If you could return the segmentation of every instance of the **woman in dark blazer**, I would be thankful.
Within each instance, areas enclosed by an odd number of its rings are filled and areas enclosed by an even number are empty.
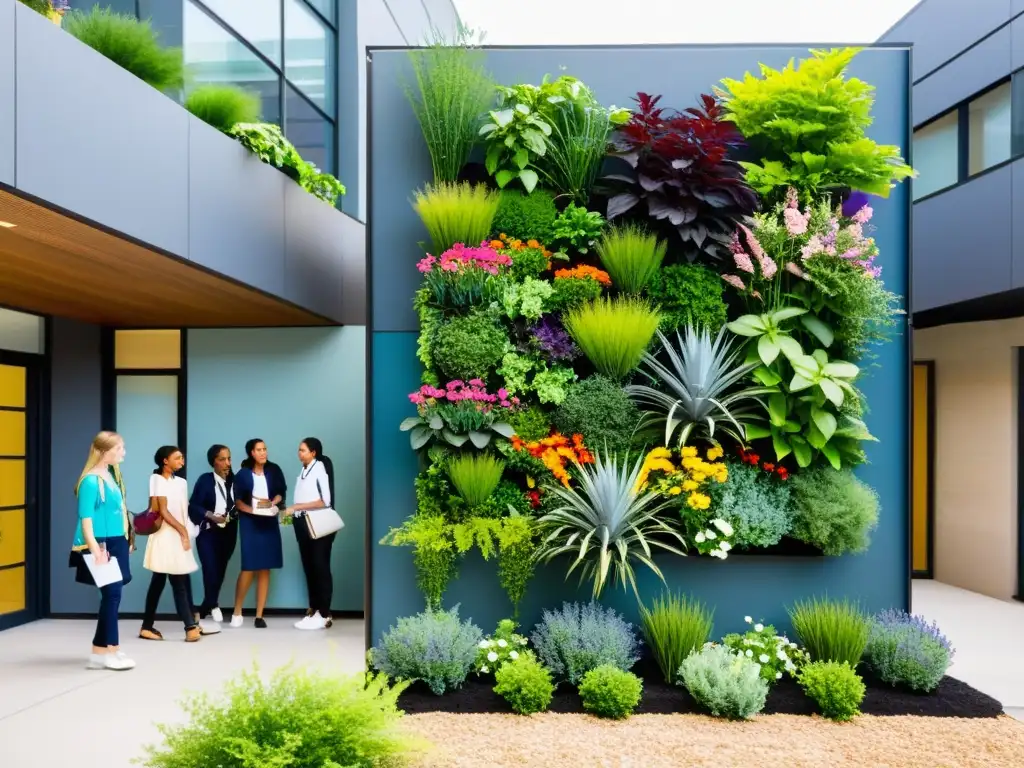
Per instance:
[[[267,460],[267,447],[262,439],[252,439],[246,442],[246,457],[234,481],[234,502],[238,511],[241,542],[241,569],[236,586],[234,610],[231,621],[231,627],[241,627],[243,603],[255,576],[257,584],[256,628],[263,628],[267,626],[263,616],[269,590],[270,571],[283,567],[282,540],[279,521],[280,505],[285,496],[287,488],[283,473],[279,466]]]
[[[231,465],[231,453],[228,447],[219,444],[211,447],[207,453],[208,462],[214,471],[203,474],[196,481],[189,503],[189,518],[199,529],[196,546],[202,568],[204,589],[204,599],[202,604],[194,609],[202,620],[209,616],[218,624],[224,620],[219,604],[219,595],[224,581],[228,563],[236,548],[238,533],[238,525],[234,508],[233,486],[234,476]]]

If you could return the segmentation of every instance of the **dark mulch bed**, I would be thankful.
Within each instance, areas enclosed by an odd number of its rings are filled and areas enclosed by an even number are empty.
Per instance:
[[[1003,711],[999,702],[955,678],[945,677],[933,694],[922,694],[894,688],[864,673],[867,691],[861,707],[861,713],[882,716],[911,715],[937,717],[990,718],[999,716]],[[473,713],[512,713],[511,709],[503,699],[493,692],[493,678],[471,674],[462,688],[437,697],[422,683],[414,683],[399,698],[399,707],[409,714],[432,712]],[[643,659],[633,671],[645,680],[643,696],[637,714],[702,713],[685,688],[666,684],[656,665]],[[770,714],[810,715],[815,712],[815,705],[792,678],[785,676],[772,686],[763,713]],[[567,683],[557,688],[549,711],[559,713],[584,713],[578,692]]]

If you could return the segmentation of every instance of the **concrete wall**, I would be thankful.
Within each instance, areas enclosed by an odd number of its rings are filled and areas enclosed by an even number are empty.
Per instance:
[[[935,366],[934,562],[934,577],[939,581],[1002,599],[1010,599],[1017,589],[1017,504],[1018,482],[1017,459],[1017,347],[1024,347],[1024,318],[994,322],[958,324],[917,331],[914,336],[914,355],[917,360],[934,360]]]
[[[398,424],[413,412],[406,395],[419,386],[420,367],[415,355],[418,330],[410,299],[421,278],[414,267],[425,232],[408,202],[410,192],[430,178],[431,166],[420,131],[400,85],[410,68],[404,51],[375,51],[371,67],[370,243],[371,311],[371,405],[373,417],[370,447],[372,582],[369,635],[375,640],[396,618],[423,609],[409,549],[378,546],[380,538],[415,510],[414,486],[418,462]],[[883,513],[870,550],[863,555],[835,558],[732,557],[724,563],[704,558],[660,557],[670,587],[691,591],[717,607],[716,626],[723,632],[741,628],[743,615],[755,613],[786,629],[785,604],[811,594],[855,595],[871,610],[908,606],[908,357],[907,340],[904,334],[879,351],[880,369],[864,380],[863,389],[871,405],[867,423],[880,442],[867,447],[870,462],[859,473],[880,495]],[[539,82],[546,73],[565,72],[582,78],[603,103],[628,104],[638,90],[664,95],[663,104],[684,109],[722,77],[739,77],[762,62],[779,68],[791,57],[807,56],[806,47],[638,47],[634,48],[488,50],[488,65],[500,83]],[[851,73],[878,87],[871,137],[882,143],[906,146],[909,132],[909,55],[905,49],[866,50],[855,60]],[[909,190],[903,185],[873,207],[887,288],[899,294],[907,293]],[[510,611],[493,566],[472,555],[461,566],[461,577],[450,587],[446,601],[483,626],[491,626]],[[540,569],[521,609],[527,627],[547,608],[566,599],[589,599],[589,590],[577,590],[575,578],[566,583],[561,563]],[[636,619],[636,602],[622,591],[609,590],[606,601]],[[642,595],[661,590],[658,580],[641,567],[637,576]]]

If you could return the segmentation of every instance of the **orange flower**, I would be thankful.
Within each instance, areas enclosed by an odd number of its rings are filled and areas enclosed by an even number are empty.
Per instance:
[[[570,477],[567,468],[567,462],[574,462],[582,464],[594,462],[594,458],[584,445],[582,435],[577,434],[573,435],[571,440],[563,434],[556,432],[541,440],[525,443],[515,435],[512,439],[512,443],[515,450],[526,450],[535,458],[540,459],[546,468],[551,472],[555,479],[562,483],[565,487],[569,487]]]
[[[491,248],[496,249],[501,249],[504,247],[504,243],[500,240],[492,240],[489,244]]]
[[[579,279],[590,278],[607,287],[611,285],[611,280],[608,273],[595,267],[588,265],[580,265],[571,269],[560,269],[555,272],[555,278],[574,278]]]

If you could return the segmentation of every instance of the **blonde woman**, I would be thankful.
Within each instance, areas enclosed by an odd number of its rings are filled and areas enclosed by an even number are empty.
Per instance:
[[[96,585],[80,556],[86,552],[92,555],[97,565],[107,563],[111,557],[116,558],[123,580],[100,587],[100,605],[88,668],[123,671],[135,668],[135,663],[120,650],[119,641],[118,616],[123,587],[131,581],[129,553],[129,526],[121,490],[111,477],[111,469],[122,462],[125,454],[123,439],[115,432],[103,431],[93,439],[85,465],[76,485],[78,517],[71,562],[77,568],[76,581]]]

